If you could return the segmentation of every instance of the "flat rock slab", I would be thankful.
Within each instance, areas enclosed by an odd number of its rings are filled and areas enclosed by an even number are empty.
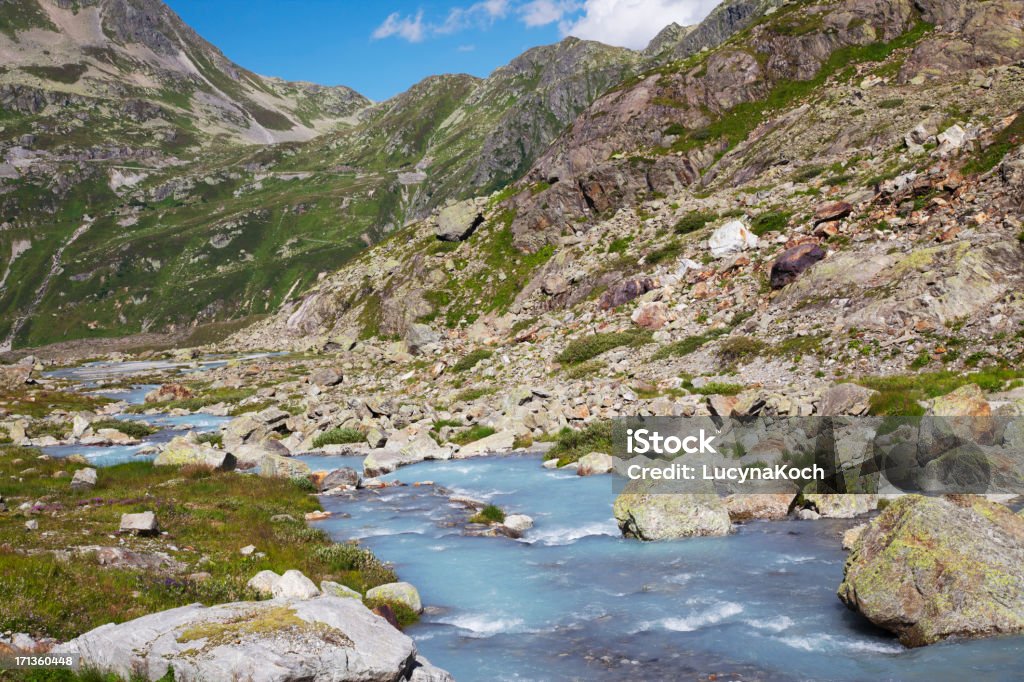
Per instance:
[[[107,624],[55,648],[54,653],[78,653],[84,666],[130,678],[161,679],[172,669],[176,682],[204,682],[212,680],[248,680],[252,682],[334,681],[395,682],[407,679],[417,665],[415,643],[355,599],[326,596],[309,601],[277,600],[266,602],[243,602],[210,607],[191,605],[153,614],[120,625]]]
[[[119,531],[124,532],[128,532],[140,535],[150,535],[158,533],[158,524],[154,512],[142,512],[144,513],[126,514],[122,514]]]

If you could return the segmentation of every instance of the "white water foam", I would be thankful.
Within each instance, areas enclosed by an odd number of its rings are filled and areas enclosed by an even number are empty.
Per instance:
[[[795,624],[793,620],[787,616],[783,616],[770,620],[758,620],[750,619],[744,620],[744,623],[754,628],[762,630],[767,630],[773,632],[782,632],[790,628]]]
[[[572,544],[582,538],[594,536],[619,536],[618,527],[612,522],[597,522],[580,526],[565,526],[535,529],[527,534],[529,536],[520,541],[529,544],[539,543],[543,545],[554,546],[559,546]]]
[[[438,620],[438,622],[456,627],[469,633],[468,636],[482,638],[500,634],[525,632],[523,620],[518,618],[496,618],[490,614],[471,613]]]
[[[668,630],[678,632],[692,632],[721,622],[744,611],[740,604],[729,602],[722,602],[704,611],[682,618],[666,618],[658,621],[645,623],[641,626],[640,631],[646,631],[655,626]]]
[[[795,649],[811,652],[821,652],[845,650],[855,652],[860,652],[890,654],[897,654],[903,652],[904,648],[897,643],[891,643],[875,641],[847,639],[825,634],[813,634],[804,636],[797,635],[775,638],[779,641]]]

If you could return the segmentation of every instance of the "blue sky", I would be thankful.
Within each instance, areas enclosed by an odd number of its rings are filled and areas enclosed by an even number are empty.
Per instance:
[[[640,49],[664,26],[673,21],[684,24],[697,22],[720,0],[215,0],[165,0],[186,22],[238,64],[261,74],[330,85],[347,85],[377,101],[393,96],[425,77],[443,73],[469,73],[482,77],[531,47],[555,42],[569,35]]]

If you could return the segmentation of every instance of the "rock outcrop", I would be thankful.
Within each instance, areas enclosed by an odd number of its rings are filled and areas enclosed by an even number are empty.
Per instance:
[[[624,536],[645,540],[667,540],[691,537],[727,535],[732,529],[728,509],[716,493],[693,493],[675,492],[664,484],[647,481],[630,481],[614,502],[613,513]]]
[[[324,596],[315,599],[233,603],[209,607],[191,605],[149,615],[126,623],[105,625],[57,647],[54,652],[79,654],[84,666],[126,678],[161,679],[171,671],[178,682],[243,679],[271,682],[323,682],[345,680],[368,682],[404,682],[423,678],[420,667],[436,676],[425,679],[450,680],[450,676],[419,660],[413,641],[354,599]]]
[[[914,495],[895,500],[858,537],[847,560],[838,596],[846,605],[879,626],[897,634],[904,645],[914,647],[934,643],[950,637],[969,638],[1024,632],[1024,520],[1005,507],[978,497],[927,498]]]

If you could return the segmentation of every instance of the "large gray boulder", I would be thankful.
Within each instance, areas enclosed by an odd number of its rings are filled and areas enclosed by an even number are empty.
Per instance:
[[[259,476],[266,478],[308,478],[311,473],[310,467],[303,461],[270,453],[266,453],[259,462]]]
[[[732,529],[728,510],[718,495],[712,492],[674,492],[655,482],[643,480],[633,480],[628,483],[616,499],[613,508],[614,515],[624,536],[645,540],[666,540],[702,536],[719,536],[728,534]]]
[[[367,600],[381,600],[403,604],[416,613],[421,613],[423,609],[422,602],[417,589],[412,584],[405,582],[396,582],[378,586],[367,591],[366,596]]]
[[[466,240],[485,220],[474,200],[467,200],[452,205],[443,209],[438,216],[436,235],[439,240],[453,242]]]
[[[196,604],[149,615],[120,625],[107,624],[55,648],[54,653],[79,653],[83,666],[133,679],[159,680],[172,670],[176,682],[206,682],[212,680],[248,680],[252,682],[331,682],[348,681],[371,682],[400,682],[412,679],[446,679],[442,677],[415,678],[415,671],[422,666],[433,676],[441,673],[427,663],[418,660],[414,641],[368,610],[357,599],[324,596],[310,600],[277,600],[265,602],[245,602],[206,607]]]
[[[975,496],[957,496],[946,499],[908,495],[893,502],[856,539],[845,566],[843,581],[838,590],[838,597],[851,609],[859,612],[876,625],[896,633],[904,645],[914,647],[930,644],[950,637],[971,638],[1024,632],[1024,519],[1003,506]]]

